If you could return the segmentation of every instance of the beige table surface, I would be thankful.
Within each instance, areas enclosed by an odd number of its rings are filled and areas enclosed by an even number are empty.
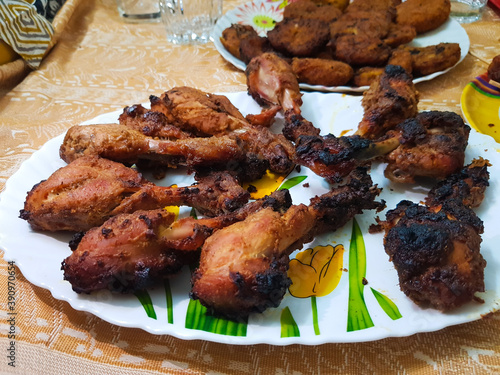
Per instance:
[[[53,298],[48,291],[30,284],[16,269],[17,304],[16,367],[8,366],[8,332],[7,297],[8,266],[0,251],[0,373],[27,374],[133,374],[155,373],[180,374],[369,374],[396,373],[419,374],[467,374],[500,373],[500,313],[491,314],[479,321],[447,328],[436,332],[364,343],[277,347],[268,345],[234,346],[202,341],[185,341],[168,336],[156,336],[137,329],[114,326],[90,314],[74,310],[66,303]],[[146,102],[151,94],[158,95],[174,86],[187,85],[211,92],[246,91],[244,75],[221,58],[212,44],[197,46],[174,46],[167,43],[162,24],[127,25],[119,19],[114,0],[90,0],[80,3],[59,41],[46,58],[38,71],[33,72],[14,88],[0,88],[0,190],[4,189],[6,181],[30,155],[50,139],[60,134],[73,125],[131,104]],[[463,62],[449,73],[417,86],[421,94],[420,109],[452,110],[460,114],[460,95],[467,82],[484,71],[492,57],[500,52],[500,16],[489,7],[482,21],[464,26],[471,40],[471,50]],[[245,1],[224,1],[224,12]]]

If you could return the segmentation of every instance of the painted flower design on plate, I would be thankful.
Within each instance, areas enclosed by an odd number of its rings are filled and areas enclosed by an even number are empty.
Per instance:
[[[263,2],[257,3],[253,2],[245,4],[237,9],[239,10],[235,15],[239,24],[251,25],[262,37],[270,30],[274,28],[275,23],[281,21],[283,17],[283,1],[271,1],[268,3]]]

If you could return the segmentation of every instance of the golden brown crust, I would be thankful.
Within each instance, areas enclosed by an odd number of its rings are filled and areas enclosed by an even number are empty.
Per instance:
[[[422,76],[431,74],[435,72],[442,71],[455,65],[460,60],[461,52],[460,45],[457,43],[440,43],[440,44],[424,47],[410,47],[406,46],[401,48],[408,50],[410,52],[412,59],[412,72],[415,77]]]
[[[401,25],[409,25],[414,26],[418,34],[419,34],[433,30],[442,25],[449,17],[451,9],[450,0],[408,0],[397,6],[397,23]]]
[[[321,21],[313,19],[286,19],[277,23],[274,29],[268,32],[267,36],[271,44],[276,50],[289,55],[297,57],[303,57],[310,56],[317,52],[325,46],[329,38],[329,30],[327,24]]]
[[[386,64],[392,49],[378,38],[374,38],[364,35],[344,35],[337,38],[335,45],[335,55],[337,59],[353,66],[381,66]]]
[[[299,82],[315,85],[334,86],[340,86],[345,84],[353,77],[353,70],[351,66],[343,62],[338,61],[313,58],[294,58],[292,62],[292,69],[297,76]]]

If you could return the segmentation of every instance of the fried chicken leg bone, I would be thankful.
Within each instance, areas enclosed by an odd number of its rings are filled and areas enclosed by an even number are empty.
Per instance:
[[[375,198],[380,192],[364,169],[354,171],[352,180],[346,184],[323,195],[312,199],[309,207],[303,204],[291,206],[285,213],[278,212],[266,209],[250,215],[244,220],[220,230],[206,240],[201,250],[200,265],[192,278],[192,297],[199,300],[211,313],[239,320],[254,312],[261,312],[270,307],[278,307],[290,283],[287,273],[289,262],[289,256],[293,250],[300,248],[306,243],[311,241],[315,235],[327,231],[332,231],[342,226],[353,217],[365,209],[383,209],[383,203],[375,202]]]
[[[101,124],[84,126],[78,125],[71,127],[67,132],[60,148],[60,157],[68,163],[82,156],[91,155],[100,156],[115,161],[132,164],[142,159],[158,160],[173,167],[180,166],[194,167],[198,166],[225,165],[230,161],[236,161],[244,159],[245,155],[243,149],[237,140],[226,136],[203,138],[195,138],[179,139],[174,141],[157,139],[145,136],[140,132],[123,125],[113,124]]]
[[[241,187],[235,179],[227,172],[214,172],[198,179],[198,184],[186,187],[166,187],[158,186],[146,180],[136,170],[115,162],[95,156],[87,156],[77,159],[53,173],[48,179],[34,186],[28,194],[20,217],[28,221],[34,229],[53,231],[65,230],[72,231],[85,231],[101,224],[111,217],[123,213],[131,213],[137,210],[147,210],[170,206],[188,205],[195,208],[204,215],[213,216],[232,211],[245,204],[249,198],[249,193]]]

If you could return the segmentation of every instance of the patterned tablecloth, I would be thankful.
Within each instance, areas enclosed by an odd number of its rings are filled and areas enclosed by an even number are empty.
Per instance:
[[[276,374],[391,373],[431,374],[444,373],[500,373],[500,313],[491,314],[479,321],[447,328],[437,332],[416,334],[408,337],[386,339],[374,342],[309,346],[296,345],[281,347],[266,345],[236,346],[200,341],[185,341],[168,336],[156,336],[137,329],[114,326],[90,314],[74,310],[66,303],[53,298],[48,291],[30,284],[16,267],[16,313],[15,367],[8,366],[11,341],[8,337],[10,329],[7,301],[9,266],[1,257],[0,266],[0,373],[27,374],[134,374],[153,373],[182,374]],[[150,94],[160,94],[173,86],[187,85],[211,92],[230,92],[246,90],[244,75],[221,58],[212,44],[185,47],[170,45],[167,41],[161,24],[125,24],[119,18],[114,0],[89,0],[81,3],[57,44],[41,65],[41,69],[32,73],[14,88],[1,88],[0,105],[0,189],[4,189],[6,181],[35,150],[73,125],[131,104],[147,102]],[[482,21],[464,26],[471,40],[470,52],[460,65],[447,74],[417,85],[421,95],[419,109],[451,110],[460,113],[460,95],[467,81],[484,72],[493,55],[500,53],[500,16],[489,7]],[[224,1],[224,12],[231,9],[244,1]]]

